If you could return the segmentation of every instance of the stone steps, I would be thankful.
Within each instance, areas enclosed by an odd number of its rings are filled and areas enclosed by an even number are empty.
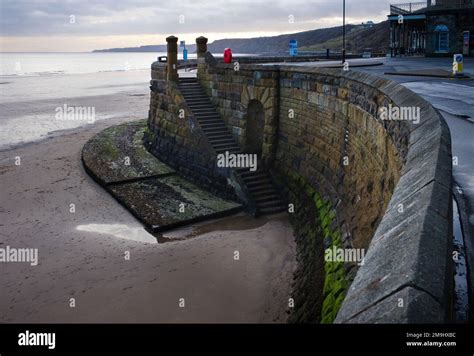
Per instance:
[[[257,187],[264,186],[271,187],[271,183],[268,177],[266,175],[265,177],[256,179],[251,181],[245,181],[248,188],[251,189],[254,187],[259,186]]]
[[[212,126],[217,125],[215,126],[223,125],[222,122],[211,120],[207,120],[209,121],[199,121],[200,126],[204,128],[205,127]]]
[[[188,105],[193,105],[204,104],[208,105],[211,104],[209,98],[203,98],[205,97],[199,98],[193,99],[195,98],[189,97],[187,101]],[[194,94],[193,96],[195,96]]]
[[[216,143],[213,146],[215,149],[220,151],[223,150],[240,150],[240,148],[235,142],[229,141],[228,142]]]
[[[178,86],[189,108],[198,122],[202,130],[217,154],[228,152],[235,154],[242,153],[240,148],[209,98],[198,82],[196,78],[180,78]],[[286,206],[282,200],[278,191],[274,186],[270,177],[264,169],[258,167],[264,167],[258,162],[256,171],[250,171],[249,168],[241,168],[235,169],[245,184],[256,205],[256,215],[279,213],[286,210]]]
[[[222,138],[210,138],[209,140],[213,146],[222,143],[230,143],[228,144],[234,143],[233,138],[224,137]]]
[[[197,83],[197,79],[194,77],[182,77],[179,79],[179,83]]]
[[[223,122],[219,122],[210,121],[206,122],[199,122],[200,126],[203,128],[222,128],[223,130],[227,130],[227,128]]]
[[[208,99],[207,97],[201,94],[188,94],[190,95],[186,96],[189,101],[191,102],[196,101],[200,101]]]
[[[214,114],[204,115],[198,115],[198,119],[201,121],[203,121],[211,119],[217,119],[221,121],[223,121],[217,113],[212,113]]]
[[[205,133],[208,134],[212,134],[210,133],[217,134],[223,134],[227,132],[228,132],[226,128],[224,126],[220,127],[215,127],[209,126],[211,127],[204,127],[202,128]]]
[[[196,109],[192,110],[192,111],[198,119],[205,115],[211,115],[215,113],[216,112],[211,110],[213,109],[206,108],[204,109]]]
[[[271,187],[266,189],[261,189],[257,191],[254,192],[254,198],[257,199],[262,196],[265,197],[270,197],[275,195],[276,191],[274,187]]]
[[[203,124],[208,122],[212,122],[216,120],[217,120],[221,122],[223,121],[218,117],[216,116],[206,116],[208,117],[195,116],[195,117],[199,123],[203,123]],[[229,134],[231,133],[228,130]]]
[[[197,102],[195,103],[188,103],[188,107],[193,111],[196,109],[198,109],[209,108],[209,104],[205,103]]]
[[[224,133],[211,134],[207,135],[208,139],[212,140],[213,139],[225,138],[229,138],[233,140],[233,137],[229,134],[231,133],[226,132]]]
[[[272,185],[267,182],[261,182],[250,185],[247,185],[248,190],[254,195],[262,191],[268,191],[272,189],[273,187]],[[267,194],[271,194],[273,193],[269,193]]]

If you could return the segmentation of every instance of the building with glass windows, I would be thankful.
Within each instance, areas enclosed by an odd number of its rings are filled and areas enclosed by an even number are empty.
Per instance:
[[[443,56],[448,56],[458,53],[462,53],[466,56],[474,56],[474,0],[429,0],[424,2],[417,2],[391,5],[389,18],[390,22],[390,53],[392,57],[410,55]]]

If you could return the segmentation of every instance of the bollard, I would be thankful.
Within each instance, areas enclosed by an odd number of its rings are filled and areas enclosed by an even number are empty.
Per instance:
[[[205,37],[201,36],[197,38],[196,37],[197,58],[197,73],[198,79],[202,73],[203,74],[204,74],[206,70],[205,55],[207,51],[207,45],[208,39]]]
[[[174,36],[170,36],[166,38],[167,44],[167,55],[168,73],[167,80],[170,81],[177,81],[178,79],[177,67],[178,49],[177,45],[178,39],[178,38]]]

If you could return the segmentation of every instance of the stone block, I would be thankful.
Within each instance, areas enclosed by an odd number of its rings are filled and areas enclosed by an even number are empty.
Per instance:
[[[443,323],[445,320],[444,315],[445,311],[441,305],[428,294],[408,286],[396,292],[385,299],[365,310],[359,314],[348,320],[343,320],[343,315],[337,316],[336,323],[344,322],[346,323],[379,324],[422,323],[422,324],[431,323]]]

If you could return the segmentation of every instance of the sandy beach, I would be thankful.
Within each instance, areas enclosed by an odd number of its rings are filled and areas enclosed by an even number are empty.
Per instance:
[[[146,117],[148,108],[148,87],[141,85],[130,88],[120,88],[114,93],[67,99],[85,105],[101,105],[102,119],[90,124],[54,132],[36,141],[4,148],[0,153],[1,206],[0,211],[0,247],[37,248],[39,261],[37,267],[26,263],[1,263],[0,286],[0,322],[66,323],[159,322],[285,322],[295,260],[295,249],[291,227],[285,215],[254,219],[243,214],[166,233],[159,240],[172,242],[156,243],[156,239],[145,231],[138,221],[85,173],[80,160],[80,152],[86,141],[96,133],[109,126]],[[38,110],[48,115],[44,105],[57,105],[57,100],[51,98],[37,104]],[[21,157],[21,165],[15,166],[15,157]],[[75,208],[75,213],[70,212],[71,203]],[[238,250],[239,260],[233,259]],[[70,306],[74,297],[75,307]],[[30,108],[36,105],[28,102]]]

